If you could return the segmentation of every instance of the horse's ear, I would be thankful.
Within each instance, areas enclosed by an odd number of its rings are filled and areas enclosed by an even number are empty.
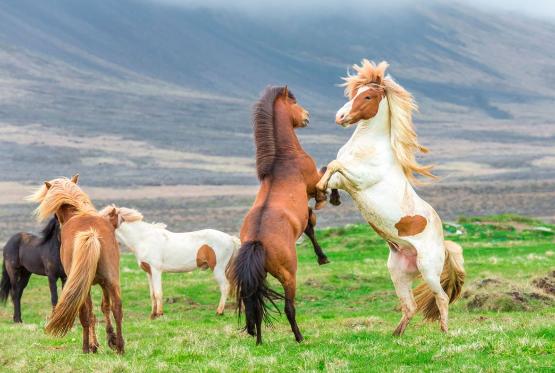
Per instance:
[[[44,183],[45,187],[46,185],[47,190],[51,188],[52,184],[50,182],[46,181]]]
[[[379,74],[376,76],[376,80],[375,83],[380,86],[382,85],[382,78]]]
[[[287,84],[284,88],[283,94],[286,100],[287,98],[288,100],[289,95],[288,94],[288,87]]]
[[[79,175],[79,173],[77,173],[71,177],[71,181],[76,184],[78,183]]]

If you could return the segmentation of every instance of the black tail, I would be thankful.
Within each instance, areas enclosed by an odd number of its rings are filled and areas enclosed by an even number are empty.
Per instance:
[[[11,287],[10,279],[7,272],[5,264],[5,261],[3,261],[2,266],[2,277],[0,281],[0,303],[5,304],[7,300]]]
[[[267,274],[265,267],[266,253],[261,241],[247,241],[241,246],[237,255],[232,264],[228,269],[228,275],[233,291],[235,291],[239,318],[244,304],[246,323],[245,329],[251,336],[257,335],[257,344],[261,344],[261,328],[262,322],[271,323],[272,318],[269,312],[270,310],[268,302],[280,313],[274,301],[285,298],[282,295],[269,288],[266,278]]]

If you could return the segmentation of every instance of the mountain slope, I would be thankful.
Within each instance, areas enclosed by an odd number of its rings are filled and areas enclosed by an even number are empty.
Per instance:
[[[331,159],[349,134],[332,125],[333,112],[345,102],[337,85],[349,66],[364,57],[389,60],[393,77],[414,93],[421,106],[419,133],[435,152],[430,160],[442,164],[445,172],[456,178],[476,177],[475,168],[482,170],[477,177],[490,179],[524,177],[551,178],[554,174],[552,144],[555,138],[551,107],[555,96],[555,25],[528,18],[486,13],[457,3],[431,2],[407,5],[402,9],[358,9],[334,14],[313,12],[293,15],[252,13],[243,14],[238,11],[176,7],[141,1],[6,0],[0,3],[0,110],[4,139],[0,138],[1,179],[22,181],[79,170],[95,174],[95,182],[102,184],[113,182],[112,174],[124,171],[127,179],[114,181],[119,184],[256,182],[249,172],[225,173],[188,167],[165,167],[158,151],[127,155],[92,146],[77,148],[41,139],[41,131],[61,136],[92,138],[107,136],[110,144],[141,141],[157,149],[223,156],[232,155],[252,164],[253,150],[249,115],[251,104],[265,84],[288,84],[313,115],[313,127],[300,132],[306,147],[322,163]],[[24,137],[33,134],[34,144]]]

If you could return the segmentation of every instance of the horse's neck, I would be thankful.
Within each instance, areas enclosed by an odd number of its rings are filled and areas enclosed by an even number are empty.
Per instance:
[[[395,158],[391,144],[390,133],[390,118],[387,103],[381,105],[377,115],[373,118],[367,121],[362,121],[358,124],[356,129],[346,145],[347,149],[355,150],[353,151],[362,162],[366,158],[379,159],[380,166],[391,165],[398,163]]]
[[[285,109],[282,108],[281,105],[276,103],[274,118],[274,138],[276,150],[276,158],[294,157],[304,152],[296,135],[288,114]]]
[[[65,204],[60,207],[56,213],[56,215],[60,224],[66,223],[68,221],[74,216],[77,215],[78,212],[76,208],[72,206]]]
[[[129,222],[123,222],[118,228],[116,232],[117,235],[123,242],[127,247],[137,255],[141,255],[146,250],[141,243],[144,242],[144,238],[149,234],[152,229],[151,225],[141,221],[127,223]]]

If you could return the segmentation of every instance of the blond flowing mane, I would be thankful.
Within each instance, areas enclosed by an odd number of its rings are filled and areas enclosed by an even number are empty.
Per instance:
[[[108,217],[111,212],[115,209],[115,213],[124,221],[129,223],[133,222],[142,221],[144,220],[144,216],[138,210],[130,208],[124,207],[117,207],[114,203],[105,207],[99,211],[99,214],[104,217]],[[158,223],[154,222],[150,224],[157,228],[164,229],[168,226],[163,223]]]
[[[352,65],[357,74],[343,77],[346,97],[352,99],[360,87],[366,85],[379,85],[385,89],[390,111],[390,140],[393,151],[402,168],[405,175],[411,184],[422,184],[415,175],[422,175],[433,179],[437,177],[431,173],[432,165],[422,165],[418,163],[415,156],[416,152],[427,153],[428,149],[419,143],[412,119],[412,113],[418,109],[413,97],[410,93],[397,83],[389,75],[385,76],[385,72],[389,65],[385,60],[377,64],[364,58],[359,65]]]
[[[63,205],[69,205],[76,209],[78,213],[85,214],[96,214],[97,212],[88,195],[83,192],[79,186],[67,178],[57,178],[46,183],[39,188],[31,195],[26,198],[29,201],[40,203],[35,212],[38,220],[42,221],[48,218],[57,211]],[[48,188],[46,184],[50,185]]]
[[[108,217],[115,208],[115,213],[125,221],[128,222],[142,221],[144,217],[138,210],[130,208],[122,207],[117,207],[114,203],[105,207],[99,211],[99,214],[104,217]]]

